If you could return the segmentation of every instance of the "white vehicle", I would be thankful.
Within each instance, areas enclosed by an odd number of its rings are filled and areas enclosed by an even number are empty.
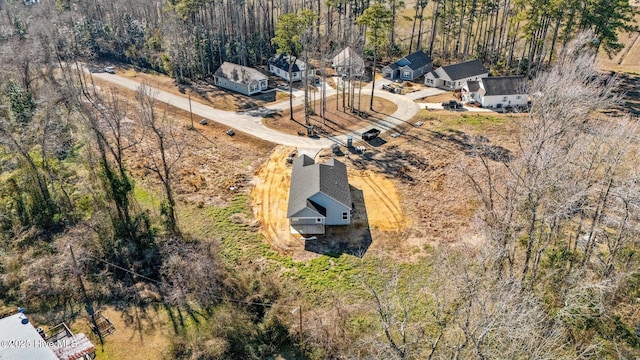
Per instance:
[[[108,66],[104,68],[104,71],[111,74],[115,74],[115,67],[111,66]]]

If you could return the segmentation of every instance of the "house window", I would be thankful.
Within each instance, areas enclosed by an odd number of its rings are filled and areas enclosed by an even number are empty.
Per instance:
[[[507,101],[508,97],[507,99],[507,96],[504,96],[502,100],[503,101]]]
[[[316,218],[316,223],[322,223],[322,218]]]
[[[344,220],[348,220],[348,212],[343,212],[342,215],[342,219]]]
[[[251,91],[256,91],[257,89],[257,85],[252,85],[251,87]]]
[[[409,78],[410,76],[410,71],[404,71],[402,75],[404,79],[405,78]]]

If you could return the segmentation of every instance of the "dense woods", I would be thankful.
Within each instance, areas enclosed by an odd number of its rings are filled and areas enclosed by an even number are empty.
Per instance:
[[[4,1],[0,3],[0,305],[19,305],[55,318],[80,314],[83,302],[145,307],[152,303],[203,321],[196,327],[176,328],[167,359],[261,359],[281,354],[317,359],[473,359],[518,358],[571,359],[632,358],[640,356],[640,209],[638,119],[610,116],[600,111],[619,103],[618,80],[594,68],[596,51],[619,52],[618,32],[634,28],[628,1],[588,0],[443,0],[411,2],[253,0],[83,1],[66,0]],[[197,238],[182,226],[176,199],[176,174],[189,144],[180,141],[181,128],[145,86],[132,96],[101,90],[79,67],[79,62],[117,61],[167,73],[179,83],[208,79],[223,60],[246,65],[263,64],[277,52],[307,59],[327,58],[347,43],[363,48],[373,66],[421,47],[441,63],[474,57],[480,58],[497,73],[525,73],[531,75],[532,110],[519,124],[518,148],[506,158],[480,140],[473,145],[473,156],[460,160],[460,171],[476,193],[479,205],[478,230],[488,241],[481,249],[442,246],[417,264],[402,265],[363,259],[347,290],[315,293],[300,288],[296,276],[285,276],[265,265],[279,256],[271,253],[257,261],[222,250],[222,242],[256,237],[255,228],[243,223],[245,198],[232,199],[224,218],[209,238]],[[144,170],[158,184],[158,214],[143,208],[135,197]],[[305,307],[304,329],[299,327],[290,307],[301,303]],[[73,275],[81,271],[90,299],[80,296]],[[144,155],[144,165],[135,173],[129,160],[134,152]],[[67,246],[72,245],[80,261],[78,270],[71,262]],[[409,37],[400,34],[398,22],[409,23]],[[479,164],[482,171],[469,172],[471,162]],[[226,234],[221,223],[233,229]]]
[[[306,2],[265,0],[236,1],[176,0],[152,2],[44,0],[35,2],[7,1],[2,5],[8,23],[3,36],[26,34],[40,25],[24,12],[45,12],[56,25],[57,36],[48,38],[84,59],[113,59],[165,72],[180,82],[208,78],[224,60],[250,66],[263,64],[277,52],[278,46],[273,41],[281,16],[308,9],[318,15],[308,26],[310,33],[305,44],[315,58],[329,57],[346,44],[360,45],[368,24],[356,20],[371,6],[370,1],[310,1]],[[526,73],[534,71],[555,59],[560,49],[579,32],[591,29],[597,37],[595,46],[611,54],[621,50],[618,33],[636,28],[628,1],[592,0],[587,1],[453,0],[419,1],[408,3],[394,0],[374,2],[390,11],[390,27],[383,32],[384,51],[377,55],[392,58],[422,48],[441,63],[476,57],[491,65],[496,73]],[[367,43],[370,58],[374,59],[378,41]],[[411,23],[399,34],[398,26],[400,22]]]

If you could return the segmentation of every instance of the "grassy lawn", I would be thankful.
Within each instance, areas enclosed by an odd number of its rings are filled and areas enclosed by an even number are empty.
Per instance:
[[[394,262],[388,259],[369,257],[359,258],[348,255],[321,256],[302,262],[293,261],[290,256],[281,254],[273,250],[254,226],[250,224],[252,216],[248,196],[244,194],[238,194],[224,206],[202,205],[182,202],[178,204],[179,223],[184,233],[196,238],[219,242],[221,260],[233,271],[242,271],[242,265],[251,262],[260,262],[271,272],[279,273],[285,281],[285,286],[287,281],[306,292],[308,301],[321,305],[326,291],[345,293],[359,297],[367,295],[361,281],[365,278],[378,277],[380,267],[394,267]],[[136,189],[136,197],[143,208],[149,209],[160,200],[160,193],[151,196],[149,191]],[[399,268],[422,266],[414,264],[398,264]]]

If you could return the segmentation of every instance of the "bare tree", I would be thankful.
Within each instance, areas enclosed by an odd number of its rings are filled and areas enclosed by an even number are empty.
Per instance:
[[[140,85],[137,94],[137,98],[139,102],[142,125],[147,135],[146,140],[150,146],[145,152],[147,156],[147,163],[145,167],[157,175],[162,184],[165,193],[166,199],[162,206],[161,212],[165,218],[165,225],[168,232],[173,235],[180,235],[175,208],[175,201],[172,183],[174,167],[178,164],[187,145],[179,139],[177,125],[165,113],[159,117],[157,112],[158,103],[154,91],[146,85]]]

